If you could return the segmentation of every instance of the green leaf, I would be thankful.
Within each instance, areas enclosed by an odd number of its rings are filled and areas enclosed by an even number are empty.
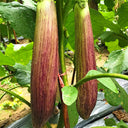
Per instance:
[[[5,76],[6,72],[5,68],[1,66],[0,67],[0,77],[1,77]]]
[[[114,6],[115,5],[113,0],[104,0],[104,2],[107,7],[110,12]]]
[[[101,13],[95,10],[90,8],[90,12],[92,25],[93,30],[94,38],[96,38],[102,34],[104,30],[104,28],[108,28],[112,31],[116,33],[120,33],[120,26],[118,24],[114,24],[114,23],[110,21],[105,19]]]
[[[28,38],[33,40],[34,38],[35,21],[36,17],[36,12],[34,10],[27,7],[17,2],[10,2],[8,3],[0,2],[0,13],[3,19],[4,19],[10,23],[11,27],[15,30],[16,34],[17,34],[26,38]]]
[[[104,120],[105,121],[105,125],[108,126],[112,126],[116,125],[116,121],[112,118],[109,118]]]
[[[120,8],[118,9],[117,14],[119,16],[118,23],[122,28],[128,26],[128,15],[127,17],[128,11],[128,2],[124,2],[126,3],[122,4]]]
[[[73,9],[75,2],[74,0],[69,0],[71,1],[66,1],[64,8],[64,13],[63,14],[65,19],[66,19],[68,15],[72,10],[73,12]]]
[[[31,70],[31,62],[29,62],[26,66],[16,63],[13,67],[18,70],[16,72],[14,75],[17,80],[18,83],[22,86],[29,84],[30,84]]]
[[[102,34],[100,37],[101,40],[105,42],[114,41],[117,39],[119,40],[119,45],[120,47],[124,47],[128,45],[128,36],[127,36],[123,33],[121,31],[118,33],[110,31],[107,31],[103,33]]]
[[[36,11],[36,3],[32,0],[21,0],[23,1],[23,5],[27,7]]]
[[[121,120],[117,125],[118,128],[128,128],[128,125],[124,122]]]
[[[4,24],[0,24],[0,34],[4,37],[8,35],[7,32],[7,26]]]
[[[67,30],[69,34],[69,36],[67,40],[64,40],[68,42],[64,42],[66,43],[65,44],[67,43],[67,47],[70,51],[71,50],[75,48],[75,30],[74,17],[74,12],[73,11],[69,13],[66,19],[65,23],[65,27]]]
[[[106,12],[100,11],[100,12],[106,20],[113,21],[115,16],[115,15],[114,11]]]
[[[29,62],[32,58],[32,53],[33,43],[26,44],[24,45],[20,44],[16,45],[10,43],[9,46],[8,44],[5,52],[5,56],[6,55],[13,59],[13,61],[14,59],[16,63],[19,63],[25,65],[29,63]]]
[[[76,101],[78,94],[78,90],[74,87],[70,86],[66,86],[62,88],[62,95],[63,101],[65,104],[70,106],[72,104]]]
[[[128,95],[124,89],[120,86],[116,80],[112,78],[112,80],[118,89],[119,93],[117,93],[119,94],[115,93],[109,89],[104,86],[101,87],[104,89],[105,94],[105,98],[110,105],[115,106],[121,105],[128,113],[128,102],[127,98],[128,100]]]
[[[92,26],[94,38],[96,38],[100,35],[101,35],[104,30],[105,20],[103,16],[97,11],[93,9],[90,8],[90,13]]]
[[[8,65],[13,66],[15,63],[15,61],[11,58],[5,55],[1,52],[0,53],[0,65]]]
[[[72,128],[77,124],[79,117],[79,115],[76,108],[76,103],[75,101],[72,105],[68,106],[68,113],[70,125],[70,128]]]
[[[115,93],[118,93],[117,87],[115,85],[111,79],[112,78],[97,78],[98,81],[103,84],[103,86],[107,87],[109,89]],[[101,72],[95,70],[91,70],[87,73],[86,77],[95,75],[102,74]]]
[[[109,73],[122,73],[122,71],[128,69],[128,48],[124,49],[126,50],[119,50],[111,52],[109,56],[108,55],[108,60],[105,62],[104,67],[107,68]]]
[[[111,53],[113,51],[117,50],[121,50],[123,48],[118,45],[119,44],[119,40],[117,38],[115,41],[105,42],[106,47],[107,45],[107,50]]]
[[[102,0],[100,0],[100,3],[98,5],[98,10],[105,12],[109,11],[108,10],[107,7]]]
[[[4,21],[2,20],[4,19],[0,17],[0,23],[1,25]]]

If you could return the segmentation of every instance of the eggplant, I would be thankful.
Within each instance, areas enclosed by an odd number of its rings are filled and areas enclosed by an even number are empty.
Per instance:
[[[31,99],[32,117],[33,127],[36,128],[41,128],[48,120],[52,115],[55,107],[56,92],[57,88],[58,70],[58,33],[57,20],[56,9],[55,4],[53,0],[41,0],[37,5],[36,22],[33,51],[32,63],[31,72]]]
[[[83,2],[78,2],[76,3],[74,8],[75,18],[75,62],[76,78],[76,82],[77,82],[83,78],[87,73],[90,70],[96,70],[96,65],[94,48],[94,44],[92,28],[90,17],[89,6],[88,8],[88,3],[86,0],[83,4]],[[77,110],[80,116],[84,119],[90,118],[89,117],[96,103],[97,97],[97,81],[95,80],[91,80],[82,85],[78,87],[78,97],[76,103]]]

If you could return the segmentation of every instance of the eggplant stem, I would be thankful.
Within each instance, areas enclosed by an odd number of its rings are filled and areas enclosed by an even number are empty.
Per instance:
[[[62,117],[60,118],[60,120],[59,120],[60,124],[63,125],[61,124],[61,121],[63,117],[63,120],[64,120],[64,126],[65,126],[65,128],[70,128],[70,123],[69,123],[68,108],[67,108],[67,105],[65,105],[62,98],[62,92],[61,89],[64,87],[64,83],[60,75],[58,75],[59,91],[60,91],[60,99],[61,99],[61,103],[62,103],[62,110],[61,110],[62,111],[61,114],[60,114]],[[60,126],[58,122],[58,128],[60,128]],[[61,114],[63,114],[61,115]],[[63,115],[63,116],[62,115]],[[63,127],[63,126],[62,126]]]
[[[109,77],[114,78],[118,78],[128,80],[128,76],[126,75],[114,73],[102,73],[104,74],[99,74],[90,76],[86,76],[84,77],[75,84],[74,86],[77,88],[81,85],[88,81],[99,78],[103,78],[107,77],[108,78]]]

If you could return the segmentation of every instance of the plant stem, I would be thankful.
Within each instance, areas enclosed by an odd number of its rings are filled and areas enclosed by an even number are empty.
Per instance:
[[[6,76],[0,79],[0,81],[1,81],[9,77],[14,76],[12,74],[7,76]]]
[[[13,32],[15,40],[15,44],[17,44],[17,39],[15,30],[13,28]]]
[[[59,88],[60,94],[61,104],[62,106],[61,107],[60,120],[59,118],[58,128],[62,127],[63,128],[63,120],[64,122],[65,128],[70,128],[69,120],[68,113],[68,109],[66,104],[64,104],[62,97],[62,91],[61,90],[64,86],[63,80],[61,78],[59,74],[58,77]]]
[[[7,26],[8,30],[6,31],[8,31],[8,35],[9,43],[11,42],[11,30],[9,22],[7,22]]]
[[[9,91],[10,91],[19,87],[22,87],[20,85],[9,89]],[[0,101],[6,94],[6,92],[4,93],[0,96]],[[30,87],[26,85],[25,85],[24,87]]]
[[[56,1],[57,13],[58,24],[58,28],[59,42],[59,53],[60,65],[62,73],[66,73],[66,69],[64,57],[64,36],[63,21],[63,12],[62,14],[63,10],[63,0],[58,0]],[[67,86],[68,85],[67,82],[67,76],[65,75],[64,74],[63,79],[64,85]]]
[[[6,94],[6,92],[4,92],[0,97],[0,101]],[[10,91],[19,87],[22,87],[20,86],[15,86],[17,87],[10,88],[9,91]]]
[[[75,76],[75,69],[74,67],[73,72],[71,84],[72,85],[73,85]]]
[[[0,91],[1,90],[7,93],[16,97],[17,98],[30,107],[31,105],[29,102],[19,95],[11,91],[0,87]]]
[[[81,85],[90,80],[91,80],[99,78],[110,77],[115,78],[119,78],[123,79],[128,80],[128,76],[126,75],[114,73],[102,73],[104,74],[100,74],[91,76],[86,76],[76,83],[74,86],[77,88]]]
[[[64,26],[63,11],[63,0],[56,0],[57,16],[58,24],[58,28],[59,44],[59,55],[60,67],[62,72],[60,73],[65,74],[62,78],[63,78],[64,87],[65,86],[67,86],[68,85],[66,71],[65,61],[64,54]],[[60,114],[60,120],[59,118],[58,128],[63,128],[63,123],[64,121],[65,128],[70,128],[68,116],[68,112],[66,108],[68,107],[63,103],[63,100],[62,102],[62,107],[61,111],[62,111]],[[62,98],[61,88],[60,89],[60,94]]]

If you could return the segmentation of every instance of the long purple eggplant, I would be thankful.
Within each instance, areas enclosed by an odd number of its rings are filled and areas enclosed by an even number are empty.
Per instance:
[[[56,8],[53,0],[40,0],[42,1],[38,2],[37,8],[36,23],[34,43],[33,54],[32,63],[32,67],[31,72],[32,70],[31,79],[31,97],[32,117],[33,127],[36,128],[41,128],[48,120],[51,116],[52,116],[55,105],[56,93],[57,86],[58,68],[58,32],[57,23]]]
[[[84,3],[76,3],[74,8],[75,14],[75,60],[76,78],[76,82],[77,82],[85,76],[89,70],[96,69],[95,55],[94,50],[94,45],[92,28],[91,23],[89,10],[87,1]],[[97,81],[95,80],[91,80],[82,85],[78,88],[78,97],[76,102],[77,110],[80,116],[84,119],[90,118],[89,117],[95,105],[97,97]]]

